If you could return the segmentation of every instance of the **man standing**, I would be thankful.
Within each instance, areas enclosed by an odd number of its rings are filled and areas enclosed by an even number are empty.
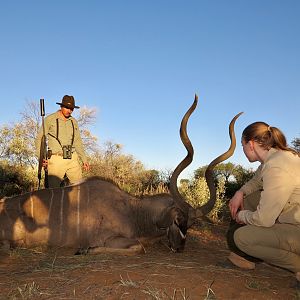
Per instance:
[[[56,104],[60,105],[60,110],[47,116],[44,123],[45,133],[48,143],[48,160],[43,161],[43,166],[48,169],[48,180],[50,188],[59,187],[63,181],[66,175],[71,185],[82,178],[82,173],[80,161],[81,161],[85,170],[89,170],[89,165],[84,151],[79,129],[78,124],[75,118],[71,116],[74,108],[80,108],[75,105],[75,101],[73,96],[66,95],[62,98],[62,102]],[[36,152],[39,157],[40,151],[41,141],[43,134],[43,128],[41,128],[36,139]]]

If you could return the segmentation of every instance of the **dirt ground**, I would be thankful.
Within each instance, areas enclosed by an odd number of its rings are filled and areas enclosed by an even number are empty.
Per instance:
[[[170,299],[175,300],[198,299],[300,299],[300,295],[292,287],[295,280],[293,274],[287,271],[264,264],[257,265],[256,269],[251,271],[244,271],[236,269],[226,269],[215,265],[224,260],[228,253],[224,237],[225,229],[223,225],[197,224],[189,230],[186,247],[184,253],[171,253],[163,241],[148,247],[144,255],[128,257],[104,254],[75,256],[65,249],[54,250],[30,249],[0,250],[0,299]]]

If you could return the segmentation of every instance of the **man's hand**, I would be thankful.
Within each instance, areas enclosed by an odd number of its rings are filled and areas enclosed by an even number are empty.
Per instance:
[[[238,190],[233,197],[229,202],[229,207],[231,215],[233,219],[236,219],[237,213],[239,209],[243,210],[243,200],[244,196],[242,191]]]
[[[89,171],[90,170],[90,166],[88,162],[87,162],[83,164],[83,167],[85,171]]]
[[[48,160],[44,159],[43,158],[43,162],[42,165],[44,169],[47,169],[48,167]]]

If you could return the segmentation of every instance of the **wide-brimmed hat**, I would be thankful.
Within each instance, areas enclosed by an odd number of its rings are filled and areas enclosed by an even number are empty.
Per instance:
[[[66,95],[62,98],[62,102],[60,103],[55,103],[57,104],[64,107],[72,109],[76,108],[80,108],[79,106],[75,106],[75,100],[73,96]]]

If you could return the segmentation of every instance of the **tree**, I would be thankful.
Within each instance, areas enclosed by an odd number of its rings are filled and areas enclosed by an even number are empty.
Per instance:
[[[91,134],[91,132],[88,127],[94,124],[96,120],[96,116],[97,112],[95,108],[88,108],[85,106],[79,109],[79,115],[77,118],[78,123],[80,130],[83,143],[85,149],[87,153],[92,154],[98,151],[99,149],[97,142],[97,138]]]
[[[205,177],[205,172],[207,168],[208,165],[207,165],[200,167],[195,170],[194,172],[194,176],[192,176],[196,179],[203,178]]]
[[[218,179],[219,176],[223,177],[225,181],[225,185],[227,184],[230,178],[230,177],[234,175],[234,171],[236,166],[233,163],[229,162],[227,163],[222,163],[217,165],[214,170],[215,175]]]
[[[213,173],[216,186],[221,178],[223,179],[225,184],[225,198],[230,199],[238,189],[254,175],[254,171],[251,169],[246,169],[240,165],[236,165],[230,162],[226,163],[221,163],[217,165],[214,169]],[[207,166],[203,166],[194,171],[194,179],[204,178]]]
[[[3,160],[0,160],[0,198],[7,196],[11,196],[19,194],[33,190],[37,187],[36,182],[36,172],[32,168],[28,167],[23,167],[19,165],[15,165]]]
[[[248,169],[247,169],[240,165],[237,165],[234,170],[233,174],[236,182],[239,186],[240,187],[243,185],[252,178],[255,172],[252,168]]]
[[[23,166],[28,166],[34,168],[36,162],[35,155],[35,150],[34,141],[30,138],[31,134],[29,129],[26,125],[24,126],[21,122],[15,124],[11,129],[10,134],[11,138],[8,144],[7,152],[7,156],[10,162],[14,162],[18,165]]]
[[[0,155],[1,159],[4,159],[11,163],[22,166],[29,166],[33,168],[36,164],[34,141],[30,137],[30,129],[24,124],[20,122],[14,124],[8,125],[3,125],[0,129]]]
[[[218,178],[223,177],[225,181],[225,185],[228,182],[230,177],[234,175],[234,172],[235,166],[233,163],[230,162],[226,163],[221,163],[216,166],[213,171],[214,177],[216,181]],[[207,168],[207,165],[204,165],[206,166],[200,167],[194,171],[194,178],[206,177],[205,176],[205,172]]]
[[[3,125],[0,129],[0,159],[6,159],[8,155],[8,145],[11,138],[10,134],[11,132],[11,127],[10,129],[9,125]]]

